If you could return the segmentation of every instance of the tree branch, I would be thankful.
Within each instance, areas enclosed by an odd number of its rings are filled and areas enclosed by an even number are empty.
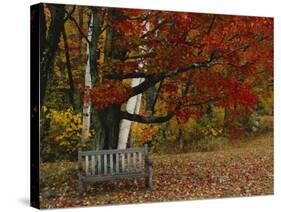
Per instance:
[[[100,30],[99,35],[100,35],[108,28],[108,24],[104,24],[106,25]]]
[[[137,95],[146,91],[149,87],[153,86],[160,81],[166,78],[175,76],[182,73],[195,69],[210,67],[217,64],[220,64],[217,60],[225,56],[228,56],[236,52],[236,51],[245,50],[251,47],[251,45],[247,44],[245,44],[232,50],[227,53],[222,54],[218,53],[220,52],[212,53],[209,59],[201,62],[195,63],[182,67],[176,69],[171,71],[163,72],[157,75],[153,74],[147,74],[139,72],[130,73],[122,74],[110,74],[106,77],[104,78],[120,80],[131,78],[145,78],[145,79],[142,83],[137,86],[133,87],[126,100],[126,101],[133,96]],[[266,38],[262,38],[257,41],[260,42],[262,41]],[[220,51],[216,49],[215,49],[215,51]]]
[[[146,117],[141,115],[128,113],[128,112],[121,111],[121,116],[120,114],[121,119],[124,119],[136,122],[143,123],[161,123],[169,121],[173,117],[175,113],[174,113],[175,111],[180,109],[180,105],[182,104],[178,104],[176,108],[173,112],[169,112],[167,115],[163,116],[150,116]],[[209,103],[218,101],[222,99],[222,97],[213,97],[215,98],[210,98],[206,100],[199,102],[189,104],[184,106],[184,107],[197,106]]]
[[[127,112],[122,111],[121,114],[121,119],[125,119],[136,122],[143,123],[162,123],[168,121],[172,118],[174,114],[172,113],[168,113],[167,115],[163,116],[151,116],[147,117],[136,114],[132,114]]]
[[[132,92],[128,95],[128,99],[131,97],[139,94],[142,93],[150,87],[154,85],[165,78],[174,76],[179,74],[193,69],[197,69],[205,67],[209,67],[217,63],[211,60],[207,60],[202,62],[197,63],[193,63],[187,66],[179,68],[175,70],[167,72],[162,73],[158,75],[148,75],[144,76],[145,78],[144,82],[132,88]]]
[[[197,102],[191,103],[184,106],[185,107],[199,106],[202,105],[215,102],[219,101],[224,97],[211,97],[213,98],[208,98],[208,99]]]
[[[142,54],[130,56],[126,56],[124,59],[124,60],[128,60],[132,59],[133,60],[137,59],[141,59],[150,57],[154,55],[153,53],[145,53],[147,54]]]
[[[64,23],[65,22],[70,18],[68,17],[72,16],[72,15],[75,11],[76,7],[75,4],[70,12],[69,13],[66,9],[65,12],[67,15],[64,19]]]
[[[210,33],[214,25],[215,19],[216,19],[216,15],[212,15],[214,16],[212,17],[211,22],[208,28],[207,33],[207,34],[211,34]]]
[[[171,77],[189,70],[192,69],[206,67],[210,67],[216,64],[221,64],[215,60],[217,60],[222,57],[229,56],[234,53],[241,50],[246,50],[252,46],[248,44],[244,44],[242,45],[229,51],[229,52],[222,54],[220,54],[219,49],[214,49],[214,50],[211,54],[209,59],[208,60],[196,63],[193,63],[187,66],[179,68],[175,70],[171,71],[167,71],[160,74],[158,81],[156,81],[156,83],[163,79],[167,77]],[[151,74],[138,72],[135,72],[131,73],[123,73],[125,74],[119,73],[113,73],[103,76],[107,79],[111,79],[120,80],[134,78],[153,78],[158,77],[154,74]],[[257,39],[257,42],[261,42],[267,38],[268,37],[264,37]],[[138,55],[140,56],[132,56],[132,58],[142,57],[142,55]],[[151,55],[147,55],[147,57],[149,56]]]
[[[67,11],[65,11],[67,14],[68,19],[72,21],[73,24],[74,22],[74,24],[78,30],[79,32],[85,40],[89,43],[90,43],[89,39],[88,38],[83,32],[75,18],[73,18],[71,14]]]
[[[152,34],[157,30],[168,21],[165,20],[160,21],[162,22],[158,22],[152,30],[148,31],[139,38],[143,39],[150,35],[151,34]]]
[[[131,73],[123,73],[125,74],[119,73],[115,73],[105,74],[104,77],[105,79],[116,80],[130,79],[133,78],[144,78],[148,76],[145,73],[141,72],[133,72]]]
[[[152,17],[155,16],[156,16],[161,12],[158,12],[154,14],[152,13],[150,13],[144,16],[132,17],[126,16],[123,14],[122,16],[128,20],[135,21],[143,21],[147,20]]]

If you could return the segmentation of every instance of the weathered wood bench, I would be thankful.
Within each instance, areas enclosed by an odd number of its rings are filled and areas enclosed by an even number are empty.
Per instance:
[[[137,178],[144,177],[146,187],[152,189],[152,163],[148,156],[148,148],[147,144],[142,148],[130,148],[122,150],[110,150],[88,151],[82,151],[79,148],[78,155],[78,164],[79,192],[83,193],[88,183],[102,181],[109,181],[117,179],[130,178]]]

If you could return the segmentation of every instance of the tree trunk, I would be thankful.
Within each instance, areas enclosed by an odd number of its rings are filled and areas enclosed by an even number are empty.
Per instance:
[[[95,142],[93,148],[97,150],[102,149],[116,149],[118,145],[118,136],[120,124],[120,117],[121,105],[115,105],[111,105],[105,108],[98,110],[94,107],[92,113],[92,126],[95,132],[94,138]],[[106,31],[106,34],[104,44],[104,63],[108,63],[108,58],[112,58],[112,47],[113,29],[109,27]],[[90,65],[94,68],[91,70],[97,69],[97,57],[95,63],[94,59],[92,64]],[[98,72],[92,72],[92,78],[98,79]],[[94,21],[94,27],[95,27],[101,24],[97,21],[99,20]],[[112,10],[108,9],[108,15],[111,15]],[[99,45],[97,41],[96,46]],[[95,49],[95,53],[97,52]]]
[[[150,113],[148,114],[152,114],[156,111],[154,111],[157,98],[156,100],[156,98],[158,90],[157,90],[155,86],[150,87],[145,93],[146,101],[146,111]]]
[[[179,129],[178,137],[177,140],[179,141],[180,151],[183,152],[184,152],[184,144],[182,136],[183,134],[183,130],[181,129]]]
[[[84,7],[79,7],[78,10],[78,21],[80,29],[83,29],[84,22],[84,18],[83,13],[84,13],[83,9],[84,11]],[[81,33],[79,33],[79,48],[82,49],[83,49],[83,37]],[[80,56],[80,62],[82,62],[83,61],[82,56],[82,51],[79,52]]]
[[[138,95],[137,96],[137,100],[135,109],[134,114],[139,114],[140,112],[141,103],[142,95],[140,94]],[[132,131],[129,132],[128,144],[127,142],[127,147],[131,147],[133,145],[134,141],[134,137],[132,135]],[[142,79],[141,81],[143,81]]]
[[[76,109],[76,107],[74,97],[74,84],[73,80],[71,64],[70,59],[69,49],[68,44],[66,31],[64,26],[63,32],[63,36],[65,52],[66,61],[67,69],[67,73],[69,85],[69,101],[72,106],[75,111]]]
[[[90,128],[91,108],[91,102],[87,101],[84,100],[83,107],[83,118],[82,123],[83,121],[82,134],[82,142],[85,143],[89,136],[90,132]],[[87,61],[85,73],[85,87],[90,88],[88,89],[92,88],[92,81],[90,71],[90,56],[91,58],[90,51],[90,43],[87,43]],[[93,15],[92,13],[88,30],[88,40],[91,42],[92,37],[93,19]]]
[[[40,36],[39,34],[40,42],[40,54],[41,56],[46,47],[47,42],[46,41],[46,33],[47,29],[46,24],[46,20],[44,10],[44,4],[40,4],[39,9],[39,15],[40,15],[39,19],[40,23],[39,26],[40,24]]]
[[[126,149],[130,131],[131,123],[131,121],[123,119],[121,122],[120,126],[120,130],[118,138],[118,149]],[[141,98],[141,94],[138,95],[133,97],[132,97],[128,100],[126,108],[127,112],[134,114],[138,114],[140,109]],[[134,87],[140,84],[141,83],[143,79],[139,78],[134,78],[131,83],[131,87]]]
[[[44,46],[44,50],[42,47],[40,54],[40,106],[42,107],[48,83],[53,73],[54,65],[54,59],[56,51],[58,47],[58,44],[60,40],[60,36],[62,31],[64,27],[64,6],[62,5],[57,5],[49,4],[48,7],[50,11],[51,15],[51,21],[46,39],[42,36],[40,40],[42,42],[46,42],[39,44]],[[41,8],[42,24],[41,29],[46,30],[45,21],[43,13],[43,7]]]
[[[153,101],[152,105],[151,108],[152,106],[151,111],[152,109],[151,114],[154,115],[155,114],[156,104],[160,94],[162,88],[163,82],[163,81],[164,80],[160,81],[159,85],[154,98]]]
[[[116,149],[118,145],[118,137],[120,122],[120,111],[121,105],[112,105],[103,110],[104,111],[100,114],[104,114],[102,118],[102,122],[105,130],[105,137],[103,149]]]

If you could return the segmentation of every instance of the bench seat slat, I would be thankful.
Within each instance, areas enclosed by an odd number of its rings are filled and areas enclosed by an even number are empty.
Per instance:
[[[101,155],[98,155],[98,175],[102,174],[101,173]]]
[[[112,176],[113,172],[113,156],[114,155],[110,154],[110,173]]]
[[[119,171],[119,153],[116,153],[116,172],[118,175]]]
[[[104,154],[104,173],[106,176],[107,172],[107,154]]]
[[[142,152],[139,152],[139,171],[143,170],[142,169]]]
[[[95,175],[95,156],[91,156],[92,172],[92,175]]]
[[[125,170],[125,157],[123,152],[121,155],[121,161],[122,165],[121,172],[124,172]]]
[[[127,153],[131,152],[129,153],[144,151],[144,149],[142,148],[131,148],[129,149],[119,149],[121,150],[116,149],[106,150],[90,151],[81,151],[81,155],[84,156],[89,155],[93,155],[110,154],[123,153]]]
[[[136,171],[136,152],[134,152],[133,155],[133,171]]]
[[[130,164],[131,166],[130,161],[130,152],[128,152],[127,155],[127,167],[129,173],[130,171]]]
[[[85,168],[86,176],[90,175],[89,174],[89,160],[88,156],[85,156]]]

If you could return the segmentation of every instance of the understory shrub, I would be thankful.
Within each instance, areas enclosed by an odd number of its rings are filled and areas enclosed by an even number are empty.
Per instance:
[[[86,148],[90,144],[81,142],[81,133],[82,123],[81,114],[75,113],[71,107],[65,111],[59,111],[52,109],[48,109],[45,107],[42,108],[41,126],[45,126],[41,128],[41,141],[40,145],[41,151],[41,159],[43,162],[48,161],[74,160],[76,160],[78,148]]]

